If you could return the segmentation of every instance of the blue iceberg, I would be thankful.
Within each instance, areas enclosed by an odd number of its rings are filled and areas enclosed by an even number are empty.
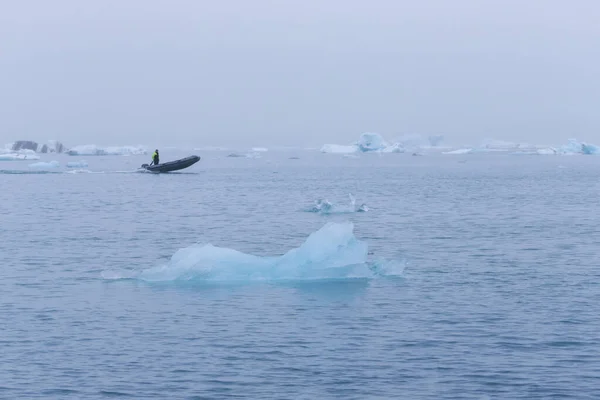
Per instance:
[[[356,144],[360,150],[360,151],[364,152],[375,151],[381,151],[388,147],[388,143],[384,140],[382,136],[376,133],[363,133],[360,138]]]
[[[400,262],[367,262],[368,252],[368,245],[353,235],[354,226],[351,222],[343,223],[328,223],[319,230],[311,234],[301,246],[291,250],[281,256],[271,257],[263,257],[243,253],[233,249],[217,247],[210,244],[196,244],[179,250],[173,255],[168,263],[125,276],[123,274],[103,273],[105,279],[133,278],[149,282],[186,281],[215,282],[250,281],[314,280],[335,279],[368,279],[380,276],[393,276],[402,274],[405,265]]]
[[[576,154],[593,155],[600,154],[600,148],[592,144],[581,142],[575,139],[569,139],[568,144],[560,148],[560,153],[565,154]]]

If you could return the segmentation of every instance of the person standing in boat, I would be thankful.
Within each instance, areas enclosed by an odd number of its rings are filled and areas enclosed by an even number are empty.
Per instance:
[[[157,148],[153,154],[152,159],[152,163],[149,165],[158,165],[159,163],[159,152]]]

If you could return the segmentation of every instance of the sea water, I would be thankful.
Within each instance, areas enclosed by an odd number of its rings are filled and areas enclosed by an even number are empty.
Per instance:
[[[600,158],[593,156],[535,156],[503,154],[427,155],[413,158],[410,154],[365,154],[350,158],[314,151],[258,152],[256,157],[227,157],[231,152],[205,151],[199,164],[175,174],[153,174],[136,171],[150,156],[86,156],[84,169],[67,166],[81,157],[42,155],[41,160],[53,168],[29,167],[30,161],[4,161],[0,166],[0,321],[0,397],[75,399],[127,398],[178,399],[501,399],[596,398],[600,392],[600,217]],[[315,203],[324,199],[345,212],[310,212]],[[161,160],[180,158],[190,153],[162,150]],[[365,213],[348,206],[349,198],[368,206]]]

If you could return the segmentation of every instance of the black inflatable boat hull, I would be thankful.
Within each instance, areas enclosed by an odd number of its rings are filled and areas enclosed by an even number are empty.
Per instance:
[[[143,168],[149,171],[163,173],[175,171],[187,168],[199,161],[201,157],[193,155],[195,156],[191,156],[177,160],[155,165],[142,164],[142,168]]]

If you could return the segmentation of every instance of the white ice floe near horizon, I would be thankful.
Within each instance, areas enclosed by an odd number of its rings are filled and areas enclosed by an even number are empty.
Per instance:
[[[443,139],[443,135],[434,135],[427,137],[417,134],[412,134],[402,135],[393,142],[386,141],[380,134],[376,133],[367,132],[362,134],[357,141],[349,145],[331,144],[326,144],[322,146],[320,150],[322,153],[337,154],[372,153],[394,153],[417,152],[421,150],[439,148],[439,144]]]
[[[321,149],[322,154],[323,153],[340,154],[350,154],[357,153],[358,151],[358,147],[354,145],[343,145],[329,144],[325,144]]]
[[[39,162],[31,164],[29,164],[30,169],[31,168],[40,169],[53,169],[57,168],[61,165],[58,161],[54,160],[53,161],[47,162]]]
[[[529,155],[593,155],[600,154],[600,147],[595,145],[573,139],[569,139],[567,144],[557,146],[539,145],[522,142],[514,142],[502,140],[488,139],[483,140],[477,145],[449,146],[439,146],[444,137],[440,135],[432,135],[427,137],[417,134],[409,134],[400,136],[393,142],[388,142],[380,135],[376,133],[363,133],[357,141],[349,145],[333,144],[326,144],[321,147],[320,152],[347,156],[365,153],[409,153],[415,155],[421,155],[425,153],[439,153],[447,155],[481,154],[490,153],[499,153]]]
[[[39,160],[40,156],[32,150],[24,149],[25,150],[13,151],[9,147],[4,147],[6,148],[0,150],[0,161],[7,161],[30,160]]]
[[[321,149],[321,153],[342,154],[347,154],[383,151],[390,145],[383,139],[382,136],[376,133],[362,133],[359,140],[349,145],[329,144],[325,144]]]
[[[525,143],[518,143],[494,140],[488,140],[475,147],[464,147],[443,152],[442,154],[451,155],[476,154],[487,153],[506,153],[524,155],[591,155],[600,154],[600,147],[573,139],[569,139],[568,144],[555,147],[544,145],[533,145]]]
[[[473,152],[474,151],[470,148],[460,148],[462,149],[458,149],[442,152],[442,154],[453,155],[468,154]]]
[[[104,156],[109,155],[120,156],[143,155],[148,154],[147,148],[141,145],[135,146],[120,146],[102,147],[92,144],[88,145],[82,145],[71,148],[67,153],[72,156]]]

